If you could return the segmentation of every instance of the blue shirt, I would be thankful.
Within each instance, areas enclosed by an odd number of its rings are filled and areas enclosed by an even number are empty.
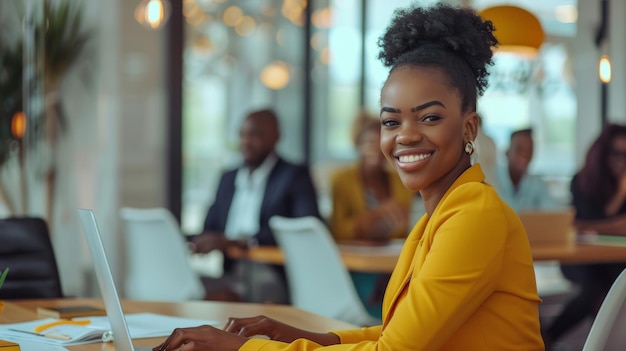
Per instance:
[[[559,208],[558,204],[551,196],[543,180],[538,176],[529,174],[525,174],[521,179],[516,192],[513,186],[507,167],[500,167],[497,170],[497,189],[501,198],[518,213],[525,210],[554,210]]]

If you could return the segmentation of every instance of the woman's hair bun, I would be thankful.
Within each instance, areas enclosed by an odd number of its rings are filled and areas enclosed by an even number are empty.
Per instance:
[[[386,67],[393,67],[403,55],[419,50],[438,51],[455,54],[466,62],[476,78],[477,88],[482,92],[486,86],[487,66],[492,64],[492,47],[497,46],[497,38],[491,33],[495,30],[491,21],[484,21],[474,10],[467,8],[453,7],[449,5],[439,4],[426,8],[415,6],[395,11],[392,20],[385,33],[379,39],[378,44],[381,49],[378,57]]]

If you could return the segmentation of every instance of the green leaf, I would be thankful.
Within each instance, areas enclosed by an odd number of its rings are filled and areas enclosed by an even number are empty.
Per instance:
[[[2,286],[8,274],[9,270],[8,266],[7,268],[5,268],[0,277],[0,287]]]

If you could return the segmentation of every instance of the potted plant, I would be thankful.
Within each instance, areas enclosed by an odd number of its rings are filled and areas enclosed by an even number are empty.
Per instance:
[[[15,25],[0,26],[0,171],[4,166],[13,167],[14,162],[5,162],[14,157],[18,159],[20,184],[19,191],[10,191],[6,184],[0,183],[0,201],[4,202],[11,215],[28,214],[31,210],[28,201],[27,178],[24,174],[24,164],[25,152],[34,150],[36,145],[49,153],[49,159],[40,165],[44,169],[40,175],[44,186],[43,190],[45,217],[51,226],[54,197],[56,193],[56,180],[58,156],[57,144],[61,134],[67,130],[69,122],[61,98],[61,83],[70,69],[82,58],[86,58],[86,46],[93,34],[92,30],[85,27],[82,17],[82,5],[70,0],[55,1],[46,0],[32,7],[41,7],[43,14],[40,20],[27,19],[24,9],[18,7],[15,11],[22,25],[28,25],[33,34],[37,58],[37,62],[30,64],[39,69],[30,79],[29,84],[25,85],[23,70],[25,69],[23,60],[24,38],[20,37],[16,40],[6,40],[15,35]],[[43,91],[28,91],[29,95],[43,94],[44,105],[29,112],[27,129],[30,136],[22,140],[22,136],[13,136],[11,126],[16,114],[23,110],[24,86],[29,86],[33,89],[43,89]],[[23,145],[28,140],[32,145]]]

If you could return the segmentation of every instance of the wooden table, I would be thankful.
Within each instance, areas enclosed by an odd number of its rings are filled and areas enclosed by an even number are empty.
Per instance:
[[[619,246],[583,243],[574,243],[569,245],[557,246],[541,246],[532,248],[533,257],[534,261],[558,261],[562,263],[593,263],[616,262],[626,262],[626,246]],[[357,247],[350,245],[339,245],[340,253],[348,270],[355,272],[370,272],[389,273],[393,270],[399,256],[399,250],[389,250],[384,247]],[[284,264],[284,256],[279,247],[265,247],[252,248],[245,252],[240,250],[228,252],[230,257],[245,259],[257,262],[280,265]]]
[[[565,264],[588,263],[626,262],[626,246],[617,246],[596,244],[584,243],[578,243],[574,244],[561,246],[550,246],[532,247],[534,261],[558,261]]]
[[[123,308],[125,313],[134,313],[147,312],[198,319],[221,321],[225,323],[228,317],[248,317],[262,314],[300,328],[320,332],[331,330],[356,328],[356,326],[324,317],[289,306],[283,305],[236,303],[201,301],[171,302],[122,301]],[[104,307],[101,299],[82,299],[23,300],[14,301],[6,300],[4,310],[0,316],[0,324],[29,321],[43,317],[37,315],[35,311],[38,306],[67,306],[88,304]],[[93,343],[84,345],[68,346],[68,350],[87,351],[112,351],[117,350],[112,343]],[[160,338],[135,339],[137,345],[154,347],[163,341],[165,337]]]
[[[339,245],[340,253],[344,262],[348,270],[356,272],[370,272],[387,273],[392,271],[398,259],[400,253],[401,245],[393,244],[393,246],[376,246],[354,245]],[[228,252],[229,257],[240,259],[245,259],[256,262],[279,265],[284,265],[284,255],[279,247],[263,246],[248,249],[246,251],[239,249],[233,249]]]

